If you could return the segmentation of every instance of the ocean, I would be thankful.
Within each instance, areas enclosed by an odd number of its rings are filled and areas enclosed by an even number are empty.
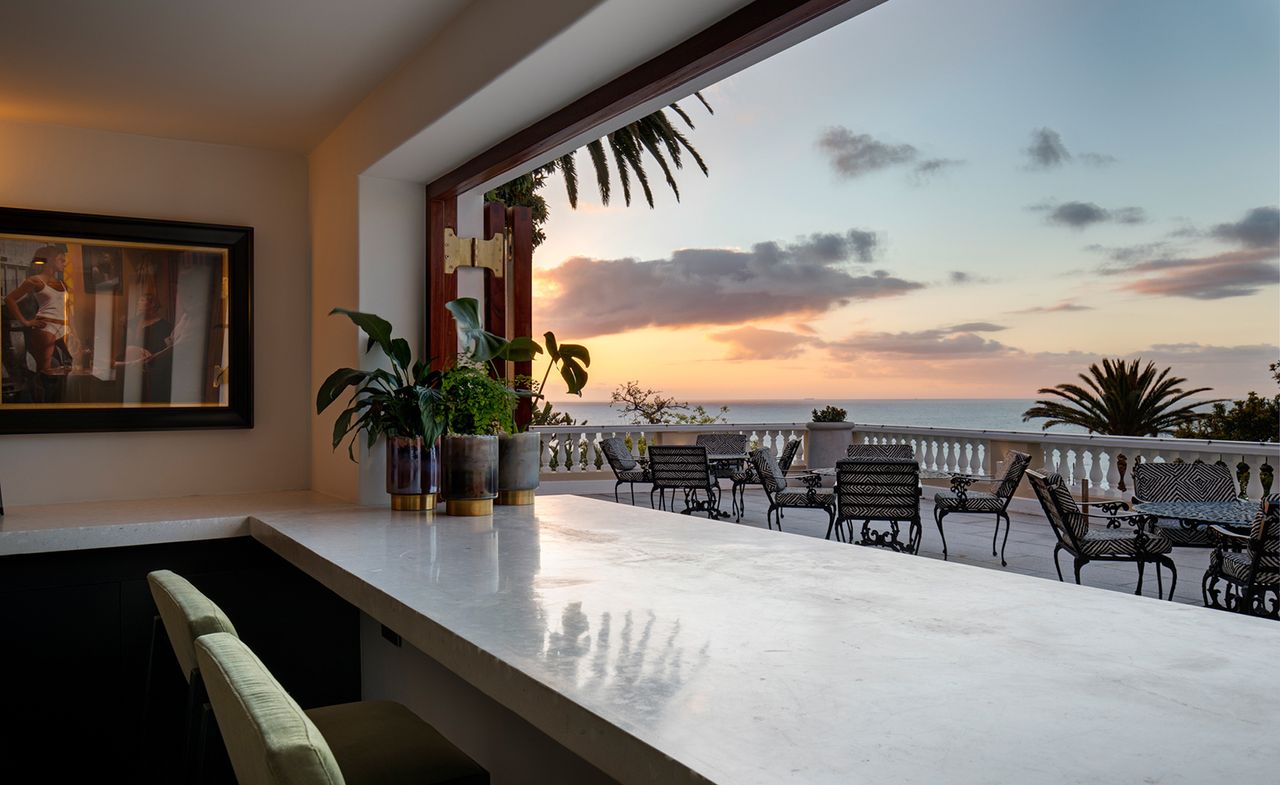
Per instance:
[[[1022,422],[1021,414],[1035,402],[1028,399],[868,399],[847,400],[806,399],[802,400],[752,400],[690,401],[690,406],[701,405],[714,414],[722,406],[728,406],[727,420],[732,423],[804,423],[810,421],[812,409],[833,405],[847,410],[847,421],[866,424],[1040,432],[1040,421]],[[555,409],[571,414],[581,424],[596,425],[620,425],[628,422],[619,411],[605,402],[587,402],[571,400],[554,402]],[[1058,426],[1051,430],[1057,433],[1085,432],[1080,427]]]

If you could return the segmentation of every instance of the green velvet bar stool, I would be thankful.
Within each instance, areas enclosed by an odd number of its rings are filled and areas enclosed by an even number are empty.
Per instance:
[[[366,783],[455,783],[469,785],[488,782],[488,774],[403,705],[384,701],[364,701],[307,710],[308,723],[319,728],[331,757],[335,756],[346,779],[246,779],[242,765],[255,772],[257,764],[237,761],[230,733],[223,718],[231,709],[219,710],[197,649],[197,642],[211,634],[233,639],[248,657],[237,655],[235,662],[252,662],[288,704],[297,707],[251,651],[240,642],[233,626],[221,609],[181,576],[167,570],[150,573],[147,578],[164,628],[189,685],[187,714],[188,732],[184,746],[184,762],[188,773],[197,773],[204,760],[203,745],[210,732],[208,718],[211,705],[240,784],[286,782],[346,782],[355,785]],[[233,718],[236,729],[244,730],[242,718]],[[217,676],[225,681],[227,671],[223,668]]]
[[[200,637],[195,644],[197,660],[239,785],[440,785],[478,785],[488,782],[488,774],[403,705],[382,701],[364,701],[303,711],[241,640],[230,633],[214,633]]]
[[[208,705],[196,658],[194,643],[201,635],[218,632],[236,635],[236,630],[224,612],[184,578],[168,570],[149,572],[147,579],[158,613],[159,621],[166,633],[188,687],[182,758],[184,778],[193,779],[197,745],[203,742],[202,729],[207,722]],[[148,674],[148,693],[156,666],[157,631],[153,630],[151,658]]]

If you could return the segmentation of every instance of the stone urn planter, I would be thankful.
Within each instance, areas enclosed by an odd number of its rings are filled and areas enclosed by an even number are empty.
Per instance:
[[[386,488],[391,497],[392,510],[409,511],[431,511],[436,507],[439,484],[439,461],[436,446],[425,447],[423,437],[387,436],[386,441]]]
[[[528,431],[523,433],[499,435],[498,492],[496,503],[500,505],[533,505],[536,490],[540,482],[541,436],[537,432]]]
[[[465,435],[449,434],[441,437],[441,473],[440,492],[445,497],[446,514],[458,516],[477,516],[491,514],[494,500],[498,494],[499,439],[492,435]]]
[[[846,457],[848,445],[851,443],[854,424],[847,422],[809,422],[807,426],[806,461],[808,468],[813,469],[835,467],[836,461]]]

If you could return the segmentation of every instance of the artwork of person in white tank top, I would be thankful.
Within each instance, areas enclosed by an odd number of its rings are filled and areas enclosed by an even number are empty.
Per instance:
[[[31,275],[4,299],[11,318],[20,322],[27,334],[28,349],[34,358],[42,382],[48,378],[64,375],[69,368],[54,363],[55,351],[61,348],[63,355],[69,355],[65,340],[68,335],[68,292],[63,276],[67,263],[65,249],[52,245],[39,248],[33,255]],[[31,297],[37,307],[35,315],[29,319],[24,316],[19,305],[27,297]]]

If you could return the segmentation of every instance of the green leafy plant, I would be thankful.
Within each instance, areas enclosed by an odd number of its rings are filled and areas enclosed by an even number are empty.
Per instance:
[[[1183,438],[1267,442],[1280,441],[1280,393],[1268,398],[1251,391],[1246,398],[1232,401],[1229,409],[1225,402],[1214,403],[1210,412],[1193,422],[1178,426],[1174,431],[1174,437]],[[1280,362],[1269,365],[1269,370],[1276,381],[1280,384]]]
[[[1091,364],[1087,374],[1078,374],[1084,386],[1069,383],[1040,389],[1038,393],[1059,399],[1042,399],[1023,413],[1023,421],[1039,418],[1044,419],[1043,431],[1057,424],[1077,425],[1097,434],[1135,436],[1154,436],[1194,422],[1202,416],[1193,410],[1198,406],[1220,403],[1221,399],[1186,404],[1185,400],[1212,388],[1180,389],[1186,379],[1171,375],[1171,368],[1158,370],[1151,361],[1142,366],[1140,358],[1131,361],[1104,359],[1101,364]]]
[[[489,376],[481,367],[459,364],[444,373],[441,380],[440,392],[443,402],[446,433],[464,435],[492,435],[514,432],[515,426],[511,415],[516,395],[499,381]]]
[[[391,366],[368,371],[351,368],[339,368],[324,381],[317,392],[316,409],[318,414],[323,412],[349,388],[353,388],[348,404],[335,421],[332,443],[335,450],[349,434],[348,455],[353,461],[355,441],[363,431],[370,449],[381,436],[422,437],[426,444],[434,444],[445,428],[440,390],[441,374],[431,370],[424,360],[411,361],[411,348],[405,339],[393,337],[392,324],[374,314],[335,308],[329,313],[346,315],[367,337],[366,353],[377,345]]]
[[[820,410],[816,409],[812,410],[812,422],[821,423],[825,423],[846,422],[847,412],[845,409],[829,405]]]
[[[588,349],[580,344],[560,343],[550,330],[544,334],[545,348],[529,337],[519,337],[509,340],[485,330],[481,324],[478,301],[473,298],[459,298],[445,304],[457,323],[461,345],[460,358],[464,364],[487,365],[495,377],[503,378],[505,369],[498,361],[531,361],[538,355],[546,353],[548,364],[541,382],[536,382],[530,377],[514,377],[507,385],[513,393],[538,401],[544,399],[543,391],[553,369],[557,369],[570,394],[580,395],[587,382],[590,357]],[[545,413],[550,414],[550,403]]]

